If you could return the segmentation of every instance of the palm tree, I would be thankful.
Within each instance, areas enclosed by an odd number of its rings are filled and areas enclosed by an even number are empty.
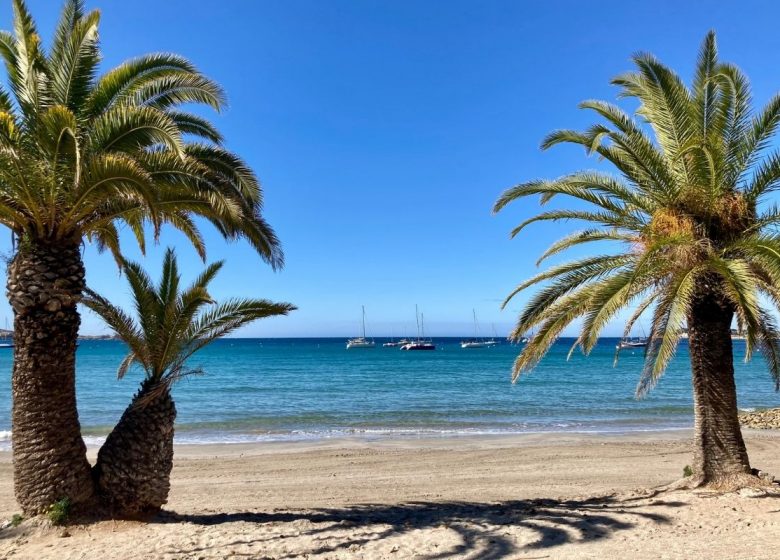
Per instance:
[[[174,251],[169,248],[165,254],[160,282],[156,287],[138,263],[122,262],[138,315],[135,319],[105,298],[88,289],[82,303],[101,317],[128,346],[129,352],[119,366],[118,377],[122,378],[135,363],[145,371],[145,381],[99,451],[94,473],[100,495],[115,515],[130,516],[155,512],[167,501],[172,466],[174,425],[176,411],[170,387],[185,376],[202,373],[200,369],[188,367],[187,362],[197,351],[219,338],[254,320],[277,315],[285,315],[296,308],[288,303],[273,303],[267,300],[235,299],[219,304],[214,302],[208,292],[208,286],[224,263],[218,262],[207,267],[187,289],[180,289],[180,276]]]
[[[48,50],[43,47],[34,22],[23,0],[14,0],[13,32],[0,31],[0,55],[7,68],[8,89],[0,87],[0,223],[11,230],[16,250],[8,268],[7,294],[14,311],[15,346],[13,376],[13,457],[16,496],[25,514],[36,514],[65,496],[76,506],[90,503],[94,494],[85,448],[80,432],[75,395],[75,348],[80,318],[76,307],[85,285],[80,245],[86,240],[111,253],[121,263],[120,228],[131,230],[143,250],[147,224],[156,236],[165,223],[183,232],[203,257],[206,250],[194,216],[206,218],[226,239],[245,238],[272,267],[282,266],[282,254],[275,234],[261,216],[262,198],[258,180],[244,162],[221,146],[221,135],[207,119],[181,109],[182,104],[202,104],[218,110],[224,106],[224,92],[186,60],[174,54],[151,54],[132,59],[99,76],[98,11],[86,13],[81,0],[67,0]]]
[[[688,327],[695,413],[694,484],[729,485],[747,481],[751,470],[739,426],[730,331],[734,317],[746,334],[746,359],[759,349],[777,385],[780,381],[780,335],[776,320],[765,304],[780,306],[780,237],[774,228],[780,221],[780,209],[761,204],[780,184],[780,152],[770,150],[770,142],[780,122],[780,96],[774,96],[758,114],[753,112],[749,83],[738,67],[718,61],[714,32],[704,39],[691,88],[649,53],[633,56],[636,70],[613,79],[622,97],[638,102],[635,119],[616,105],[601,101],[585,101],[580,107],[593,111],[604,121],[583,131],[561,130],[551,133],[542,143],[543,150],[561,143],[577,144],[609,162],[618,172],[581,171],[552,180],[535,180],[507,189],[494,205],[495,213],[516,200],[539,193],[542,204],[561,194],[579,202],[573,207],[546,211],[522,222],[512,233],[513,237],[530,224],[543,221],[580,220],[589,225],[555,242],[540,258],[540,262],[567,249],[591,242],[608,241],[614,250],[553,266],[517,286],[504,303],[529,287],[545,283],[523,308],[512,335],[517,338],[534,328],[537,332],[515,360],[513,379],[534,367],[568,324],[582,318],[582,328],[573,346],[589,354],[604,326],[623,308],[635,307],[625,327],[626,336],[641,313],[652,313],[652,325],[637,394],[641,397],[656,384],[674,355],[684,327]]]

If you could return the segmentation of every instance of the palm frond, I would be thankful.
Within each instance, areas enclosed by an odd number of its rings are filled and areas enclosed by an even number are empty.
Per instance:
[[[675,353],[690,306],[696,284],[697,277],[703,270],[695,268],[672,280],[663,292],[655,310],[642,374],[636,391],[637,397],[641,398],[653,387],[664,372]]]
[[[205,268],[186,289],[182,290],[175,252],[169,248],[165,253],[160,280],[156,285],[139,264],[124,261],[122,267],[131,289],[137,318],[135,320],[104,298],[90,291],[84,304],[98,314],[129,346],[130,352],[120,365],[119,376],[123,376],[134,363],[141,364],[151,382],[170,385],[189,371],[184,365],[197,351],[213,341],[255,320],[278,315],[285,315],[296,308],[290,304],[258,299],[235,299],[219,304],[214,302],[206,289],[222,267],[222,262],[213,263]]]
[[[600,121],[583,130],[559,129],[542,139],[543,150],[561,144],[575,144],[614,167],[619,176],[583,170],[554,179],[535,179],[505,190],[494,204],[493,212],[505,210],[511,203],[537,194],[541,206],[560,196],[564,205],[526,218],[512,230],[511,237],[523,234],[528,226],[537,222],[579,220],[587,225],[554,242],[538,261],[596,240],[623,243],[622,254],[584,258],[554,266],[517,285],[504,302],[535,285],[539,289],[524,303],[511,336],[516,338],[537,330],[514,364],[513,378],[532,369],[567,326],[581,319],[581,328],[572,350],[580,346],[586,354],[596,343],[600,331],[624,309],[636,306],[625,326],[626,337],[642,314],[652,312],[652,324],[642,373],[637,390],[639,398],[655,385],[674,355],[684,324],[700,321],[702,301],[720,301],[724,322],[734,316],[747,338],[746,360],[759,348],[776,380],[780,366],[777,327],[760,304],[765,296],[780,312],[780,208],[760,204],[780,187],[780,151],[771,151],[780,121],[780,94],[754,116],[749,80],[735,65],[720,62],[714,33],[708,33],[701,46],[692,83],[689,88],[675,72],[647,52],[633,56],[634,70],[617,76],[612,83],[620,88],[619,98],[628,98],[639,105],[633,114],[602,100],[587,100],[579,106],[595,114]]]
[[[98,47],[98,27],[100,15],[97,10],[83,16],[83,7],[73,2],[68,2],[65,7],[56,33],[49,64],[52,73],[50,83],[52,101],[62,105],[74,111],[78,111],[91,91],[100,59],[100,53]]]

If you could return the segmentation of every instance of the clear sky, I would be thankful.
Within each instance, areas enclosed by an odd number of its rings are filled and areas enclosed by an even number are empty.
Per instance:
[[[228,147],[243,155],[265,184],[266,216],[282,239],[288,265],[274,274],[244,243],[226,244],[207,226],[209,258],[228,260],[214,287],[216,297],[255,296],[293,302],[301,308],[289,317],[259,322],[241,331],[241,336],[344,336],[357,334],[362,303],[367,308],[369,335],[413,334],[415,302],[425,314],[427,334],[438,336],[470,334],[472,308],[476,309],[484,333],[494,323],[499,334],[505,334],[525,298],[518,298],[502,313],[498,304],[516,283],[536,272],[535,259],[549,243],[577,226],[573,224],[538,225],[511,242],[508,230],[538,209],[530,200],[491,217],[490,208],[501,191],[513,183],[599,165],[571,147],[542,153],[537,146],[544,135],[555,128],[588,126],[593,116],[577,109],[578,102],[590,98],[615,99],[609,78],[630,68],[629,56],[638,49],[653,52],[689,80],[700,41],[710,27],[717,31],[722,58],[738,64],[752,80],[756,102],[763,103],[780,88],[780,34],[776,31],[780,7],[776,2],[682,2],[678,1],[634,2],[412,1],[88,0],[88,7],[102,9],[101,35],[106,68],[146,51],[172,51],[185,55],[226,88],[231,106],[214,119],[226,136]],[[85,248],[89,286],[121,303],[127,301],[126,289],[110,256]],[[150,247],[143,262],[155,277],[166,245],[176,246],[185,274],[191,276],[202,264],[181,236],[167,230],[158,247]],[[28,0],[45,38],[51,34],[60,7],[58,0]],[[107,332],[96,317],[84,314],[83,333]],[[0,27],[10,29],[11,1],[0,1]],[[129,258],[142,258],[129,237],[124,245]],[[1,235],[0,252],[10,253],[9,236]],[[3,297],[0,317],[12,316]],[[617,324],[604,334],[618,334]]]

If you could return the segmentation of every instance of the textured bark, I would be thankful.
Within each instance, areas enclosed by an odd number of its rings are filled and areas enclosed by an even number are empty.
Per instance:
[[[155,384],[147,380],[143,384],[100,450],[93,471],[100,499],[112,515],[120,517],[138,517],[157,512],[166,503],[170,488],[170,476],[173,464],[173,440],[176,409],[168,387],[161,391]]]
[[[700,484],[729,485],[751,472],[749,461],[739,424],[730,330],[734,313],[731,307],[715,294],[707,293],[705,284],[695,298],[688,318],[690,358],[691,359],[695,422],[694,461],[693,469],[696,482]]]
[[[13,410],[12,415],[12,436],[15,495],[25,514],[32,515],[45,511],[53,502],[67,497],[77,510],[91,506],[94,490],[76,408],[75,377],[75,355],[80,318],[76,306],[84,287],[84,270],[78,243],[55,245],[36,244],[21,246],[8,268],[7,294],[14,313],[14,359],[12,379]]]

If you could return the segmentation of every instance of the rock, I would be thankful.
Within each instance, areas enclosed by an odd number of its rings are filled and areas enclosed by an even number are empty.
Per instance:
[[[780,408],[774,408],[749,412],[740,413],[739,418],[741,425],[748,428],[757,429],[780,429]]]

